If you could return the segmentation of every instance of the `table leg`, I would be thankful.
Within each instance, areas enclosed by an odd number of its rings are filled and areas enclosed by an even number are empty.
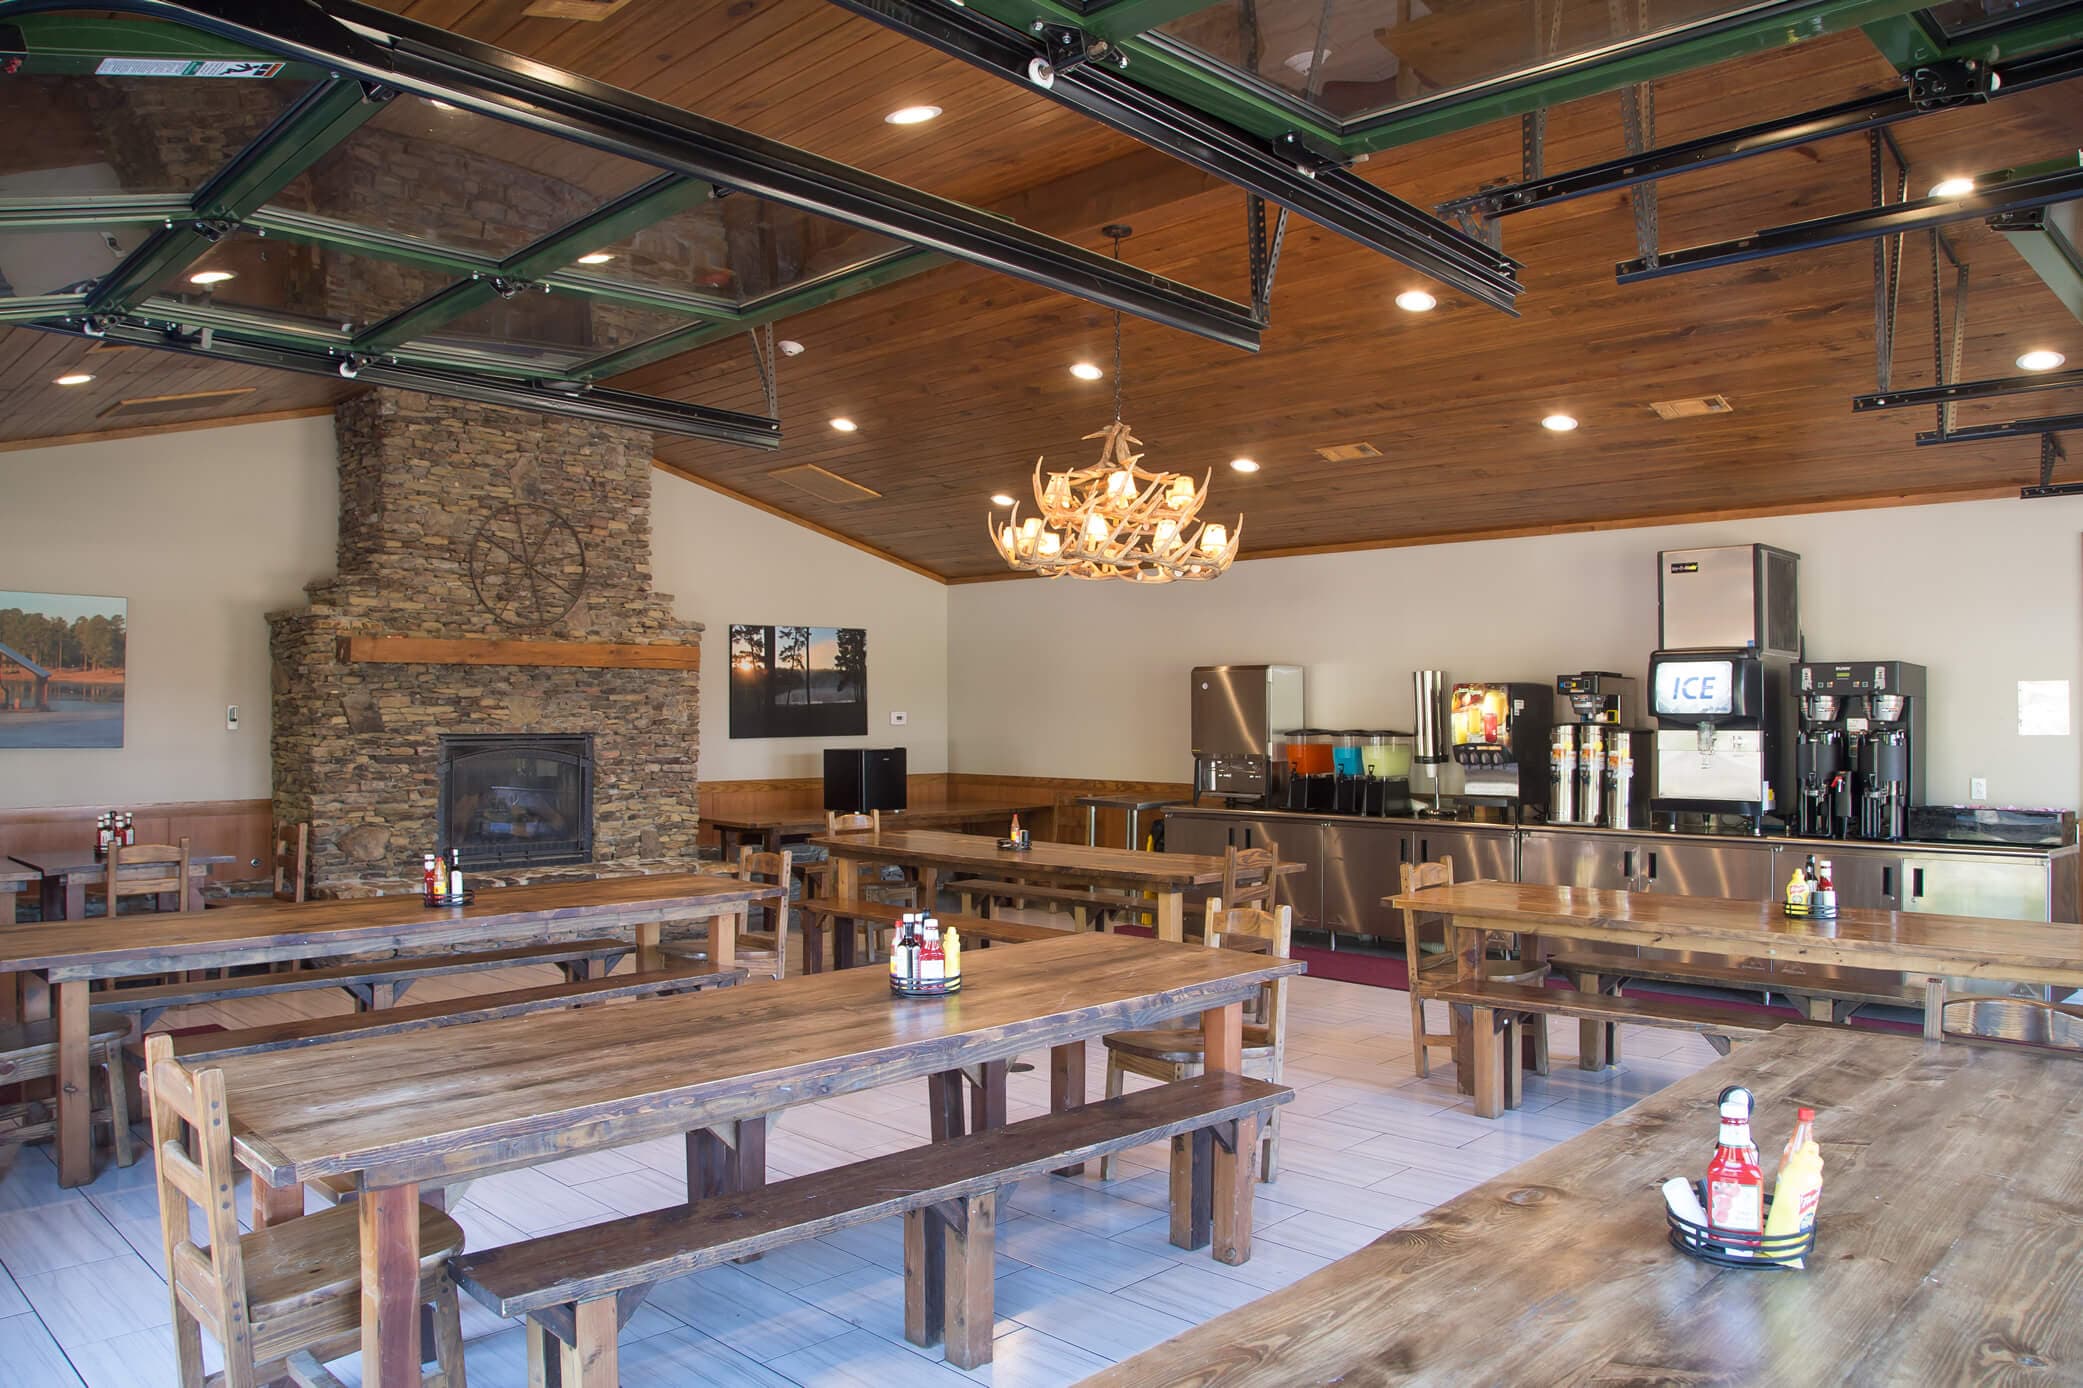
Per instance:
[[[303,1187],[299,1184],[276,1186],[265,1180],[258,1172],[253,1172],[251,1181],[252,1199],[252,1227],[256,1230],[278,1226],[288,1220],[301,1217],[305,1211]]]
[[[614,1388],[619,1383],[618,1344],[619,1321],[617,1299],[611,1295],[578,1303],[575,1309],[575,1344],[561,1347],[561,1388]]]
[[[634,927],[635,961],[634,971],[641,973],[655,971],[661,967],[662,957],[659,951],[662,937],[662,924],[654,920],[639,923]]]
[[[406,1184],[393,1187],[362,1190],[358,1202],[362,1291],[361,1344],[363,1382],[374,1388],[420,1388],[422,1380],[418,1292],[420,1276],[420,1220],[417,1184]]]
[[[1051,1112],[1060,1113],[1082,1106],[1086,1100],[1086,1043],[1081,1040],[1057,1045],[1051,1048]],[[1055,1170],[1055,1175],[1072,1176],[1085,1174],[1086,1164],[1079,1163]]]
[[[1126,812],[1126,847],[1132,850],[1139,848],[1139,811],[1133,807],[1129,807]]]
[[[64,918],[67,901],[66,880],[63,876],[45,875],[39,879],[38,893],[40,918],[46,922]]]
[[[1157,938],[1162,941],[1177,943],[1183,942],[1183,893],[1178,891],[1160,891],[1157,897]]]
[[[24,975],[11,972],[0,975],[0,1027],[17,1025],[24,1020],[22,1001],[22,984]]]
[[[64,879],[64,908],[61,914],[64,919],[80,920],[86,918],[86,880],[81,874],[67,874]]]
[[[736,914],[732,912],[723,912],[708,918],[708,953],[711,964],[719,970],[735,967],[735,946]]]
[[[1927,1040],[1936,1041],[1941,1039],[1943,1023],[1943,1013],[1947,996],[1947,983],[1944,977],[1932,977],[1926,979],[1925,992],[1923,1037]]]
[[[1490,1007],[1472,1007],[1468,1028],[1473,1037],[1472,1056],[1474,1111],[1477,1117],[1494,1119],[1500,1116],[1505,1106],[1505,1064],[1517,1067],[1519,1059],[1516,1055],[1507,1055],[1500,1046],[1498,1016]]]
[[[1087,846],[1097,846],[1097,831],[1098,811],[1096,806],[1087,805]]]
[[[1254,1176],[1256,1170],[1257,1120],[1247,1118],[1236,1121],[1233,1141],[1226,1146],[1218,1140],[1213,1151],[1212,1255],[1229,1266],[1241,1264],[1250,1258]],[[1206,1009],[1202,1014],[1205,1073],[1242,1073],[1242,1003]]]
[[[88,987],[86,981],[68,981],[54,985],[58,1046],[57,1102],[58,1114],[56,1138],[61,1186],[76,1187],[92,1182],[94,1171],[92,1144]]]
[[[863,863],[833,854],[828,857],[831,873],[831,894],[836,900],[855,901],[860,898],[859,875]],[[833,917],[832,921],[833,931],[833,960],[835,970],[852,968],[856,961],[857,923],[843,917]]]

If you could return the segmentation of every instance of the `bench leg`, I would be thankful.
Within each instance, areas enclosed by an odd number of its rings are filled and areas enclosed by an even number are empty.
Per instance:
[[[1926,1040],[1935,1041],[1941,1040],[1944,1010],[1947,994],[1947,981],[1939,976],[1926,979],[1923,1035]]]
[[[1207,1246],[1211,1242],[1214,1201],[1214,1133],[1209,1127],[1173,1137],[1171,1145],[1170,1188],[1170,1241],[1173,1246],[1190,1251]]]
[[[1243,1264],[1250,1256],[1251,1228],[1257,1155],[1257,1121],[1251,1117],[1237,1120],[1229,1143],[1217,1142],[1212,1157],[1213,1178],[1212,1251],[1216,1260],[1231,1265]],[[1242,1074],[1242,1005],[1234,1003],[1202,1011],[1201,1020],[1205,1074]]]
[[[947,1237],[943,1230],[946,1220],[938,1210],[929,1208],[907,1212],[904,1217],[905,1334],[908,1342],[925,1347],[940,1342],[944,1334]]]
[[[529,1319],[524,1322],[527,1351],[528,1388],[562,1388],[560,1343],[552,1332],[535,1320]]]
[[[1487,1007],[1472,1007],[1468,1030],[1471,1034],[1472,1059],[1471,1063],[1475,1113],[1480,1118],[1495,1118],[1501,1115],[1504,1105],[1503,1082],[1503,1062],[1495,1010]]]
[[[801,918],[803,945],[802,973],[815,974],[824,972],[824,939],[825,931],[822,917],[812,916],[806,913]]]
[[[617,1388],[619,1381],[617,1336],[619,1328],[616,1300],[612,1295],[578,1303],[575,1308],[576,1344],[559,1346],[562,1388]]]
[[[946,1071],[928,1075],[929,1132],[931,1141],[938,1143],[965,1135],[963,1102],[963,1077],[960,1071]]]
[[[1523,1077],[1526,1066],[1523,1051],[1527,1033],[1525,1021],[1517,1014],[1502,1017],[1504,1029],[1502,1052],[1502,1080],[1504,1104],[1507,1109],[1519,1109],[1523,1103]]]
[[[276,1186],[271,1184],[256,1173],[251,1182],[252,1206],[252,1226],[256,1231],[277,1226],[288,1220],[303,1216],[305,1207],[302,1185]]]
[[[691,1130],[685,1136],[689,1204],[705,1198],[760,1189],[765,1185],[766,1118],[736,1119],[727,1133],[714,1127]]]
[[[995,1191],[964,1198],[960,1221],[942,1219],[945,1238],[943,1257],[944,1288],[942,1302],[946,1361],[963,1370],[978,1367],[992,1361],[994,1316],[993,1285],[995,1255]]]
[[[1082,1106],[1086,1100],[1085,1042],[1077,1041],[1051,1047],[1051,1112],[1060,1113]],[[1064,1176],[1083,1175],[1086,1167],[1084,1162],[1058,1169],[1052,1174]]]
[[[971,1106],[969,1130],[974,1133],[1005,1126],[1007,1119],[1007,1061],[1001,1060],[985,1063],[975,1068],[976,1072],[971,1079]]]
[[[1617,1034],[1611,1024],[1588,1020],[1579,1020],[1579,1069],[1587,1071],[1600,1071],[1617,1058],[1617,1052],[1611,1048]],[[1572,976],[1572,986],[1578,991],[1593,994],[1604,992],[1599,974],[1577,973]]]

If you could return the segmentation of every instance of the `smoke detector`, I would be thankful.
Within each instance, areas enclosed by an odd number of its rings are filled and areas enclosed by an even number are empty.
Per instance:
[[[776,345],[779,351],[783,356],[794,357],[803,353],[805,349],[803,344],[794,340],[782,339]]]
[[[1650,407],[1661,419],[1670,420],[1733,412],[1733,406],[1723,395],[1716,395],[1652,402]]]

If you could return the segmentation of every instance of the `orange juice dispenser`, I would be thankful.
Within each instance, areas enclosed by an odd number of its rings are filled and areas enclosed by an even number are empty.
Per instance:
[[[1463,771],[1463,800],[1507,806],[1520,819],[1530,810],[1544,820],[1549,807],[1551,783],[1550,746],[1555,692],[1545,684],[1468,682],[1453,685],[1449,705],[1449,731],[1453,758]]]

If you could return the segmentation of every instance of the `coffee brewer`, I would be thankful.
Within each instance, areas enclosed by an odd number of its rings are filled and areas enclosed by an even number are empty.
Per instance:
[[[1529,808],[1547,817],[1551,789],[1549,771],[1542,761],[1550,740],[1554,699],[1547,687],[1528,683],[1462,683],[1452,686],[1449,719],[1453,758],[1463,771],[1463,799],[1506,804],[1522,813]]]
[[[1556,677],[1556,723],[1551,732],[1551,780],[1550,821],[1627,829],[1647,826],[1649,733],[1638,730],[1641,708],[1637,680],[1611,672],[1594,671]]]
[[[1897,661],[1874,662],[1808,662],[1798,667],[1800,729],[1797,746],[1798,830],[1803,836],[1891,841],[1905,838],[1909,808],[1923,799],[1923,767],[1918,745],[1922,738],[1926,674],[1923,666]]]

